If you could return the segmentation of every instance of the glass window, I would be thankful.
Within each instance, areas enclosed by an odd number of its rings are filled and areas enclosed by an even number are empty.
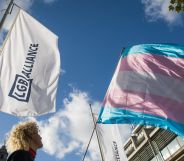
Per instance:
[[[159,158],[159,153],[158,155],[154,157],[151,161],[161,161]]]
[[[162,155],[164,159],[165,160],[170,157],[170,154],[166,146],[161,152]]]
[[[168,146],[169,151],[171,154],[171,155],[175,153],[180,147],[176,139],[176,137]]]
[[[155,157],[150,161],[158,161],[156,157]]]
[[[142,130],[139,134],[138,132],[137,140],[137,144],[139,144],[145,139],[144,132]]]
[[[184,138],[183,138],[179,136],[177,138],[178,142],[182,148],[183,144],[184,146]]]

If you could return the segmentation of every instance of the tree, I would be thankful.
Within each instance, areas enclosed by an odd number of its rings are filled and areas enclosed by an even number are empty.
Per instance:
[[[175,11],[179,13],[180,12],[184,12],[184,0],[170,0],[169,11]]]

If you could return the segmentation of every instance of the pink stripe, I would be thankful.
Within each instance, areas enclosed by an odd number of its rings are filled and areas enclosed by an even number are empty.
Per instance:
[[[134,111],[137,112],[142,112],[146,114],[150,114],[162,117],[167,119],[168,118],[178,122],[184,123],[184,103],[179,103],[176,101],[166,98],[160,96],[156,96],[156,95],[132,91],[116,89],[110,92],[112,93],[107,95],[104,100],[104,107],[108,106],[109,107],[121,108]]]
[[[174,77],[172,78],[184,79],[184,59],[170,57],[166,57],[157,55],[145,54],[131,54],[121,60],[120,69],[122,71],[132,71],[143,72],[154,73],[158,73],[167,76]]]

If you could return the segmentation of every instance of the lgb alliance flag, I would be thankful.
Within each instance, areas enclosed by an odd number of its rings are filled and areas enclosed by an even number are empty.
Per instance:
[[[39,115],[55,111],[55,101],[57,85],[58,80],[60,71],[60,59],[58,47],[58,37],[54,34],[23,10],[20,10],[12,29],[9,34],[3,47],[1,52],[0,69],[0,110],[4,112],[19,116],[32,116]]]
[[[98,120],[99,123],[109,124],[113,124],[130,123],[137,124],[152,125],[165,128],[170,130],[184,137],[184,46],[180,45],[164,44],[141,44],[143,45],[138,45],[127,48],[123,52],[111,82],[105,97],[104,101]]]
[[[102,151],[103,160],[106,161],[124,161],[125,159],[125,154],[123,154],[123,146],[122,139],[120,133],[119,128],[117,124],[97,124],[96,128],[98,136],[99,136],[99,140]]]

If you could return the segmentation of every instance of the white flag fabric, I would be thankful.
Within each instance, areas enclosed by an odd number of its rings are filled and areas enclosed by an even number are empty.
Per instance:
[[[97,126],[96,128],[99,139],[100,145],[102,150],[102,154],[105,161],[124,161],[124,157],[125,155],[123,153],[123,147],[122,140],[120,134],[119,129],[117,124],[97,124]]]
[[[40,23],[23,10],[20,10],[12,29],[9,33],[9,35],[2,49],[0,60],[0,110],[4,112],[18,116],[33,116],[40,115],[55,111],[56,93],[58,80],[60,72],[60,59],[58,47],[58,37],[50,31]]]

